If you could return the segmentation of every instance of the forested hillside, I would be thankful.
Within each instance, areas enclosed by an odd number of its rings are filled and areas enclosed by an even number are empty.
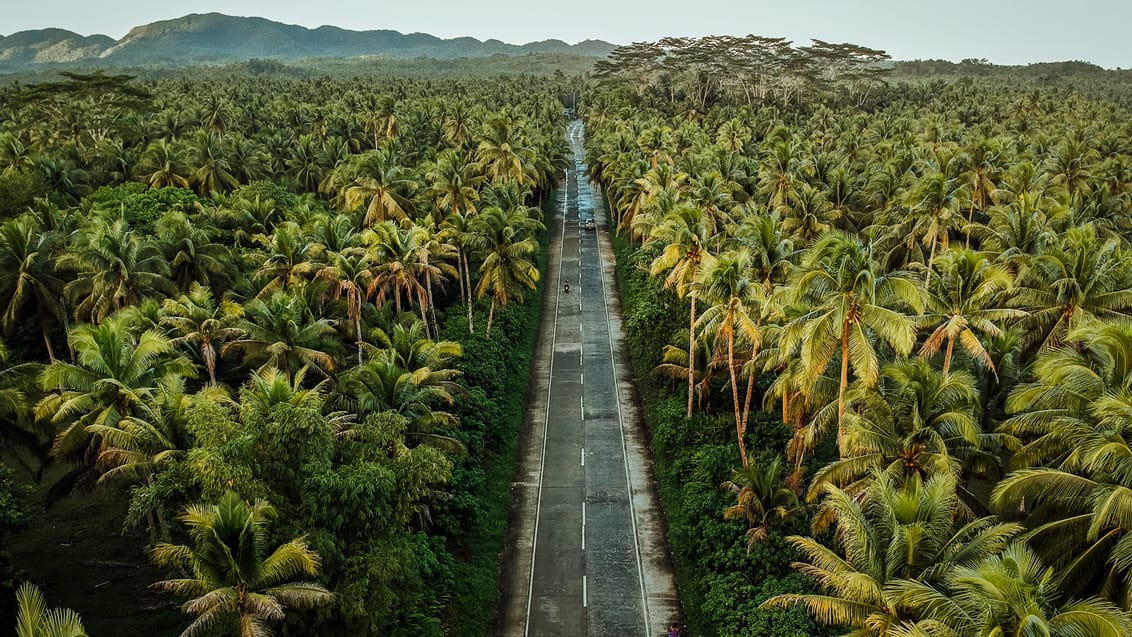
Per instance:
[[[582,110],[589,131],[588,164],[607,192],[617,230],[626,326],[652,432],[680,587],[693,635],[1125,635],[1132,631],[1128,479],[1132,472],[1132,256],[1131,89],[1117,74],[993,73],[993,78],[899,82],[885,71],[883,52],[818,42],[807,48],[767,38],[666,39],[619,49],[604,63]]]
[[[287,80],[270,76],[218,81],[189,77],[147,83],[100,73],[6,88],[0,96],[0,324],[4,365],[0,375],[0,540],[14,548],[0,573],[3,631],[12,630],[16,581],[43,583],[48,605],[79,610],[92,636],[147,631],[170,636],[188,627],[252,625],[286,634],[417,635],[490,634],[511,476],[534,333],[546,220],[540,207],[564,168],[564,115],[552,82],[524,76],[473,82]],[[92,498],[101,505],[75,519],[55,512]],[[182,617],[154,613],[190,600]],[[33,588],[21,594],[25,610],[37,608]],[[61,524],[74,534],[55,540]]]

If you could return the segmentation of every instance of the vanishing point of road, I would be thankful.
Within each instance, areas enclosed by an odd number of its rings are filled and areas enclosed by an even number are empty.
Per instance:
[[[593,636],[598,637],[654,637],[679,618],[679,609],[644,427],[638,412],[620,328],[620,303],[613,277],[613,258],[604,203],[599,190],[585,176],[582,123],[574,120],[566,132],[573,156],[558,202],[558,214],[553,221],[540,333],[536,349],[518,473],[512,488],[512,512],[505,557],[500,633],[507,637]],[[596,221],[596,232],[582,227],[588,218]]]

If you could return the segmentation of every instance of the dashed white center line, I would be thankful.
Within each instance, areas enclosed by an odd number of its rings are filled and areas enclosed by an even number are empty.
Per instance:
[[[581,548],[584,552],[585,546],[586,535],[585,531],[586,523],[585,506],[585,502],[583,499],[582,506],[582,511],[581,534]]]
[[[582,600],[584,608],[588,607],[587,582],[587,577],[583,574],[582,583]]]
[[[585,467],[585,451],[583,447],[580,454],[581,466]],[[583,506],[584,508],[584,504],[583,502]]]

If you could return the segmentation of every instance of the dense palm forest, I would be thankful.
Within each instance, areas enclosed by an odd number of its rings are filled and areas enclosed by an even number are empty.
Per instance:
[[[433,635],[489,633],[537,303],[545,230],[541,206],[565,164],[564,111],[550,80],[518,76],[478,82],[408,80],[298,80],[212,73],[141,82],[125,76],[68,74],[46,82],[0,88],[0,290],[3,369],[0,373],[0,529],[49,532],[51,507],[95,496],[129,500],[116,522],[159,569],[149,581],[127,578],[122,598],[162,589],[157,606],[185,605],[172,624],[145,627],[160,634],[271,634]],[[141,624],[109,624],[98,611],[63,617],[47,611],[65,602],[30,585],[20,588],[21,635],[86,620],[92,635],[136,632]],[[24,564],[17,577],[3,560],[3,618],[15,617],[16,583],[47,576]],[[87,566],[49,574],[58,587],[110,563],[96,554]]]
[[[1129,478],[1132,473],[1132,172],[1132,86],[1117,76],[1079,79],[995,72],[993,80],[903,81],[881,70],[882,52],[818,42],[807,48],[770,38],[670,39],[621,48],[598,67],[598,84],[583,108],[591,174],[604,185],[616,231],[626,327],[653,438],[680,589],[693,635],[1124,635],[1132,632],[1132,547]]]

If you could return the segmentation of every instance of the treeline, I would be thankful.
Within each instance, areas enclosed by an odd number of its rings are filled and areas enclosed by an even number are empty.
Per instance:
[[[148,82],[97,73],[4,88],[0,133],[0,314],[6,364],[0,374],[1,523],[39,523],[8,476],[51,483],[36,504],[128,484],[127,527],[147,530],[148,553],[172,578],[156,585],[187,599],[193,628],[242,624],[289,634],[425,635],[490,633],[514,449],[538,307],[522,303],[537,293],[545,230],[541,205],[565,166],[564,121],[557,83],[528,77],[476,82],[256,79],[225,83],[188,77]],[[30,588],[20,599],[27,613],[39,609]]]
[[[883,63],[890,58],[885,52],[847,43],[837,44],[814,39],[810,46],[794,46],[787,39],[749,35],[744,37],[714,36],[699,38],[665,38],[655,42],[636,43],[616,48],[608,58],[594,64],[594,77],[604,88],[625,87],[640,96],[653,93],[673,103],[679,100],[701,112],[718,104],[751,104],[771,98],[788,103],[829,92],[845,93],[852,99],[863,99],[880,84],[888,69]]]
[[[983,635],[987,634],[1120,635],[1132,631],[1132,574],[1125,559],[1129,523],[1123,505],[1132,446],[1125,360],[1132,360],[1132,191],[1127,176],[1132,157],[1127,89],[1084,83],[1042,89],[1026,78],[885,87],[861,109],[843,95],[819,95],[793,103],[702,103],[694,96],[640,96],[610,88],[588,94],[583,116],[591,133],[586,154],[592,175],[603,183],[622,243],[618,254],[632,354],[641,376],[682,597],[696,635]]]

